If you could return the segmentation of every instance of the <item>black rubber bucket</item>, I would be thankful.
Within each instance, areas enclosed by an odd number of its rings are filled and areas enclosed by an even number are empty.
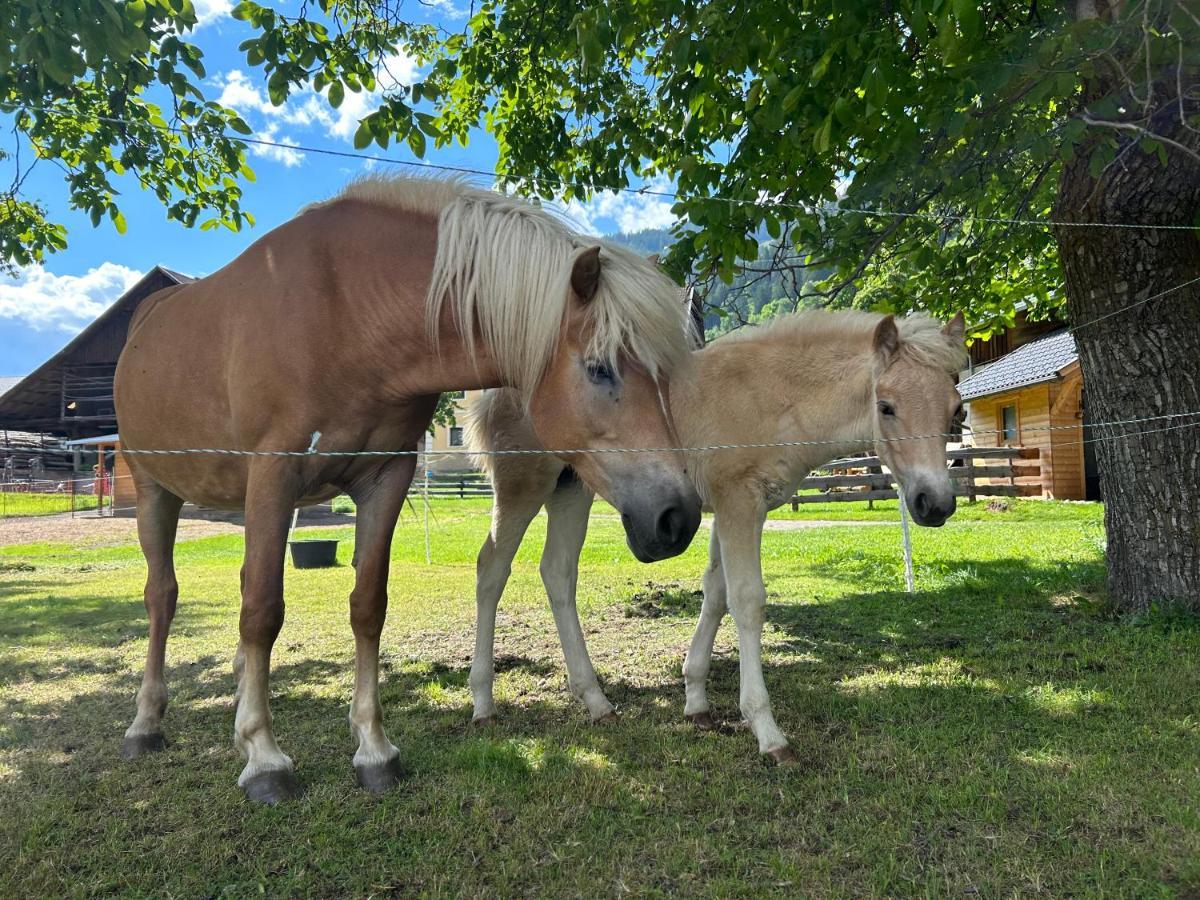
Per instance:
[[[339,541],[327,539],[307,539],[289,541],[293,564],[297,568],[303,569],[310,568],[330,567],[336,565],[336,554]]]

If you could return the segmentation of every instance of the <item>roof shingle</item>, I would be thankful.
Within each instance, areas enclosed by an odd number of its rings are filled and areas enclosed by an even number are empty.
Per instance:
[[[1019,347],[985,368],[960,382],[957,389],[963,400],[970,400],[1052,380],[1065,368],[1078,358],[1074,337],[1070,331],[1060,330]]]

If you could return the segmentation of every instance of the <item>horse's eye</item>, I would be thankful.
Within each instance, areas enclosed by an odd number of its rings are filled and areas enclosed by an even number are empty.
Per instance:
[[[886,401],[878,401],[878,408],[881,415],[887,417],[895,417],[895,409],[893,405]]]
[[[615,379],[614,372],[610,366],[601,362],[592,361],[586,364],[586,370],[588,377],[593,383],[600,384],[612,383]]]

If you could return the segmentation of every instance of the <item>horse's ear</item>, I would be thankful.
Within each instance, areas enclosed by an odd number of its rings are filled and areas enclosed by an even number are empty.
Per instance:
[[[658,265],[660,261],[660,254],[656,253],[648,255],[647,259],[652,265]]]
[[[574,262],[571,275],[571,287],[573,291],[580,300],[586,303],[592,300],[597,292],[600,275],[600,246],[592,246],[579,253]]]
[[[965,318],[961,311],[943,326],[941,333],[953,343],[958,344],[963,343],[965,339]]]
[[[900,345],[900,337],[894,316],[889,314],[880,320],[874,332],[873,339],[873,348],[882,363],[887,364],[898,350]]]

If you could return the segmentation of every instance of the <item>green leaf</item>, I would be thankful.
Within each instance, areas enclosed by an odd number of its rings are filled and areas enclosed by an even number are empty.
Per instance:
[[[357,149],[364,149],[370,145],[374,137],[371,127],[368,120],[363,120],[360,124],[353,137],[353,146]]]
[[[336,109],[341,106],[344,99],[345,93],[342,83],[336,81],[329,85],[328,96],[328,100],[331,106]]]

